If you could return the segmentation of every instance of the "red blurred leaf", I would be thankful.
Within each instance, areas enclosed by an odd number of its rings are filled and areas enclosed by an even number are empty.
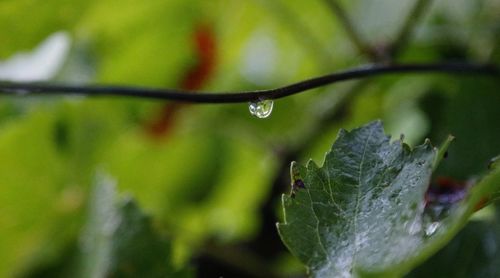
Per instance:
[[[474,184],[474,181],[461,181],[457,180],[447,177],[440,176],[435,179],[430,185],[425,195],[425,199],[426,207],[429,208],[441,206],[442,207],[449,207],[458,202],[464,199],[468,193],[470,189]],[[483,198],[476,204],[474,212],[483,208],[488,202],[487,198]]]
[[[193,35],[193,41],[196,55],[197,63],[188,70],[180,82],[179,87],[185,90],[198,90],[202,88],[213,74],[216,63],[216,54],[217,48],[215,36],[212,26],[205,23],[198,25],[195,29]],[[164,105],[160,111],[150,123],[146,125],[147,133],[156,138],[165,138],[173,128],[177,112],[188,104],[174,103],[169,103]]]

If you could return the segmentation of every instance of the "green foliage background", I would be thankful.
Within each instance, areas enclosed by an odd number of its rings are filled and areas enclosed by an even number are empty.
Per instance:
[[[36,97],[2,97],[0,101],[0,277],[35,276],[68,263],[67,254],[73,254],[89,217],[87,209],[97,172],[104,172],[117,182],[117,192],[131,194],[141,209],[151,216],[154,229],[171,241],[174,268],[182,268],[198,256],[208,243],[223,247],[250,242],[262,229],[261,206],[279,201],[272,193],[273,184],[284,158],[280,154],[289,149],[299,148],[297,160],[304,161],[310,157],[321,163],[340,127],[349,129],[377,118],[383,119],[387,131],[395,137],[404,132],[407,142],[414,144],[428,137],[439,143],[450,133],[458,138],[439,172],[444,175],[465,179],[485,171],[489,159],[500,152],[500,87],[497,82],[476,77],[433,75],[401,75],[371,79],[361,85],[351,81],[276,101],[272,116],[266,120],[252,119],[245,104],[231,105],[183,106],[177,111],[171,132],[159,138],[149,135],[145,126],[160,113],[164,103],[126,98]],[[212,27],[217,45],[216,66],[202,90],[224,91],[275,87],[328,72],[367,63],[368,58],[358,53],[341,26],[322,1],[255,0],[251,1],[223,0],[208,1],[180,0],[121,1],[113,0],[69,1],[5,0],[0,2],[0,59],[6,61],[17,53],[31,51],[52,33],[65,30],[71,39],[70,51],[53,81],[112,83],[178,88],[183,77],[198,62],[192,34],[201,23]],[[433,1],[416,29],[412,40],[398,58],[398,62],[458,60],[500,63],[500,0],[463,1]],[[393,41],[414,1],[380,1],[358,0],[341,2],[364,38],[372,45],[382,47]],[[300,275],[305,271],[288,253],[267,259],[275,272]],[[480,228],[477,233],[499,232]],[[283,184],[279,191],[288,192],[288,187]],[[276,205],[276,220],[282,217]],[[490,261],[498,261],[498,251]],[[485,221],[497,221],[487,216]],[[441,264],[453,264],[445,259]]]

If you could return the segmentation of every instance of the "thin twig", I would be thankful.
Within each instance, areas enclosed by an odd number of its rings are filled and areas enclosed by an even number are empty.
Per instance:
[[[303,23],[297,15],[286,5],[280,0],[260,0],[260,2],[271,10],[273,17],[274,17],[283,22],[283,25],[288,27],[298,43],[302,44],[305,50],[310,52],[312,56],[316,59],[318,65],[322,68],[329,68],[329,61],[334,61],[334,58],[327,48],[322,45],[322,44],[307,25]]]
[[[95,96],[115,96],[134,97],[146,99],[167,100],[196,103],[239,103],[269,99],[277,99],[300,93],[308,90],[343,81],[388,74],[417,73],[443,73],[488,75],[498,77],[500,73],[499,67],[492,65],[465,63],[439,63],[437,64],[411,64],[389,65],[372,65],[329,74],[274,89],[223,93],[200,92],[195,94],[191,91],[171,89],[153,88],[126,86],[116,86],[90,85],[86,86],[61,84],[0,81],[0,90],[5,94],[30,95],[57,94]]]
[[[407,16],[405,21],[400,30],[396,36],[394,41],[389,49],[390,54],[393,58],[398,56],[402,49],[404,49],[414,32],[415,27],[423,15],[425,10],[429,7],[433,0],[416,0],[416,1],[412,9]]]
[[[375,51],[364,41],[351,20],[349,18],[347,14],[343,8],[339,4],[336,0],[324,0],[324,1],[328,7],[336,17],[339,21],[348,36],[352,42],[356,47],[360,53],[368,56],[372,61],[377,61],[378,57]]]

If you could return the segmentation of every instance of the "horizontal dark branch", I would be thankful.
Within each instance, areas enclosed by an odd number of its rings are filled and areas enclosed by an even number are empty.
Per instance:
[[[80,86],[76,85],[56,84],[36,82],[29,83],[0,81],[0,91],[6,94],[31,95],[50,94],[82,95],[89,96],[120,96],[199,103],[237,103],[253,101],[261,99],[276,99],[281,98],[337,82],[374,76],[389,74],[414,73],[442,73],[465,74],[474,74],[500,77],[500,71],[497,66],[465,63],[443,63],[439,64],[425,64],[371,65],[325,75],[274,89],[237,92],[222,92],[218,93],[186,91],[173,89],[149,88],[144,87],[122,86],[84,85]]]

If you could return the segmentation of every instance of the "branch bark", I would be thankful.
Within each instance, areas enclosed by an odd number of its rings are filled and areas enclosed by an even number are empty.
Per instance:
[[[199,92],[195,94],[191,91],[172,89],[137,87],[132,86],[76,85],[44,83],[16,82],[0,81],[0,90],[3,94],[32,95],[81,95],[97,97],[110,96],[135,97],[145,99],[167,100],[196,103],[241,103],[266,99],[277,99],[282,98],[338,82],[390,74],[429,73],[470,74],[492,76],[498,78],[500,74],[500,70],[496,65],[486,64],[460,63],[436,63],[434,64],[376,64],[328,74],[281,87],[272,89],[236,92],[219,93],[209,92]]]

